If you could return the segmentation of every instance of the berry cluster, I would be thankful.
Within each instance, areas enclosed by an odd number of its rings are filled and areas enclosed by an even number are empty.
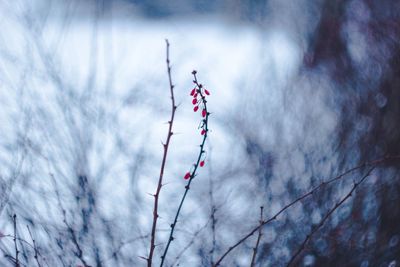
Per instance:
[[[196,164],[194,164],[194,171],[185,173],[184,179],[193,178],[196,170],[198,166],[202,167],[206,164],[204,158],[205,152],[203,148],[205,141],[207,137],[208,127],[208,117],[210,114],[207,109],[207,104],[206,96],[210,96],[210,92],[197,82],[196,71],[192,71],[194,78],[193,82],[195,86],[190,92],[190,96],[193,96],[192,103],[194,106],[193,111],[196,112],[201,108],[201,115],[202,119],[199,126],[200,133],[203,137],[203,141],[200,147],[200,152],[198,160]]]

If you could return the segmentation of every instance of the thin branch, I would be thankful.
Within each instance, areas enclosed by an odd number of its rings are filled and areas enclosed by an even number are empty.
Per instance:
[[[208,120],[210,113],[208,112],[206,99],[205,94],[209,95],[209,92],[203,88],[202,84],[199,84],[196,75],[197,71],[194,70],[192,73],[194,77],[193,83],[197,86],[196,87],[193,92],[199,95],[201,99],[199,102],[203,104],[202,116],[204,117],[201,124],[203,139],[200,148],[199,154],[193,170],[191,173],[189,172],[185,175],[185,179],[189,179],[186,186],[185,185],[185,190],[177,210],[173,223],[170,225],[171,229],[169,237],[163,254],[161,257],[161,262],[160,267],[162,267],[165,261],[166,256],[170,245],[174,238],[173,236],[175,228],[177,224],[178,218],[182,207],[193,180],[196,175],[196,172],[201,162],[204,164],[204,161],[201,161],[204,153],[205,153],[204,147],[208,134]]]
[[[374,166],[385,163],[391,160],[396,160],[400,159],[400,155],[395,156],[387,156],[383,158],[368,162],[363,163],[346,171],[343,173],[320,184],[312,189],[312,190],[301,196],[285,206],[269,219],[262,222],[263,223],[254,228],[247,234],[238,241],[233,245],[229,247],[227,251],[221,256],[213,266],[214,267],[219,266],[224,258],[237,247],[241,244],[256,232],[260,228],[268,224],[277,219],[278,216],[297,203],[310,196],[314,194],[318,190],[336,181],[341,179],[348,174],[364,167],[370,166]]]
[[[175,258],[175,260],[171,266],[175,266],[184,253],[193,245],[196,240],[197,236],[207,227],[210,221],[210,219],[209,219],[204,226],[203,226],[196,231],[193,235],[191,240],[190,241],[181,251]],[[179,265],[180,264],[176,265],[179,266]]]
[[[262,234],[262,227],[260,227],[258,231],[258,235],[255,248],[253,250],[253,254],[251,262],[250,267],[254,267],[256,256],[258,249]],[[260,226],[263,222],[263,206],[261,206],[260,209]]]
[[[164,172],[170,141],[173,134],[172,130],[175,114],[177,107],[175,103],[174,92],[174,86],[172,82],[171,73],[171,69],[169,55],[169,43],[166,38],[166,60],[169,83],[171,99],[172,108],[171,113],[171,117],[169,121],[169,127],[166,142],[163,146],[164,152],[160,170],[160,173],[157,187],[156,192],[154,195],[155,201],[154,200],[153,216],[153,220],[151,233],[150,250],[149,255],[147,261],[147,266],[150,267],[152,266],[153,257],[154,253],[156,238],[156,231],[158,216],[159,218],[158,211],[158,206],[160,191],[161,191]]]
[[[210,255],[210,259],[211,265],[213,265],[214,259],[214,254],[216,250],[216,225],[217,221],[215,215],[217,209],[213,202],[212,184],[212,180],[211,182],[210,188],[211,206],[211,213],[210,217],[211,221],[212,241],[212,247],[210,251],[209,250]]]
[[[86,267],[90,267],[84,259],[83,256],[83,252],[80,246],[74,230],[68,223],[66,217],[66,213],[64,209],[63,212],[63,221],[64,223],[67,227],[69,233],[70,233],[73,244],[74,244],[77,251],[74,254],[78,257],[82,264]]]
[[[328,211],[328,212],[317,226],[307,235],[305,239],[302,243],[300,247],[292,257],[289,262],[288,261],[287,267],[291,266],[296,258],[303,250],[306,246],[306,245],[311,238],[324,224],[327,220],[333,213],[336,210],[347,200],[350,198],[359,185],[365,181],[368,176],[370,176],[371,172],[376,168],[372,166],[369,170],[358,182],[355,182],[352,188],[345,197],[344,197],[337,203],[336,203],[334,207]]]
[[[17,233],[16,218],[16,214],[15,214],[12,216],[13,220],[13,224],[14,234],[13,238],[15,250],[15,267],[19,267],[20,266],[19,259],[19,253],[20,253],[18,249],[17,242]]]
[[[36,250],[35,249],[34,245],[31,244],[27,241],[19,237],[15,238],[21,243],[23,243],[28,246],[34,250]],[[2,238],[7,238],[14,239],[14,235],[8,234],[4,234],[0,236]],[[45,259],[43,255],[42,256],[39,250],[37,250],[38,257],[39,255],[45,263],[48,267],[49,265]],[[11,258],[15,264],[15,258],[10,255],[7,255],[7,257]]]
[[[41,267],[41,264],[39,263],[38,254],[38,249],[36,245],[36,242],[32,235],[31,231],[28,225],[27,224],[27,228],[33,244],[34,253],[34,257],[36,262],[38,266],[39,267]]]

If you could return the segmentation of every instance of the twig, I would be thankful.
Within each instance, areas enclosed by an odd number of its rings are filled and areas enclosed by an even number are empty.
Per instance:
[[[211,207],[211,217],[210,215],[211,221],[212,240],[212,247],[210,251],[209,250],[210,256],[210,261],[211,265],[213,265],[214,259],[214,255],[216,248],[216,225],[217,221],[215,217],[215,214],[217,210],[213,202],[212,193],[212,181],[211,184],[210,188],[211,202],[212,200]]]
[[[365,181],[365,180],[371,173],[375,168],[376,167],[373,167],[369,169],[369,171],[357,182],[355,182],[352,188],[346,196],[344,197],[331,209],[328,212],[317,226],[307,235],[305,239],[302,243],[300,247],[292,257],[288,263],[287,266],[288,267],[293,263],[296,258],[301,252],[305,247],[307,243],[311,238],[324,224],[327,220],[333,213],[333,212],[341,206],[345,201],[351,197],[353,193],[359,185]]]
[[[192,73],[194,78],[193,82],[198,90],[194,89],[200,97],[203,104],[203,109],[202,113],[204,118],[202,121],[202,131],[203,139],[200,148],[199,154],[193,170],[191,173],[189,171],[185,176],[185,178],[189,179],[185,187],[185,190],[177,210],[173,223],[170,225],[171,229],[169,237],[163,254],[161,257],[161,262],[160,267],[162,267],[164,263],[169,247],[174,238],[173,236],[180,212],[188,192],[191,184],[193,180],[196,175],[197,170],[200,165],[200,162],[205,152],[204,148],[205,144],[208,134],[208,120],[210,113],[208,112],[206,99],[205,94],[209,94],[207,90],[202,91],[203,86],[198,83],[196,75],[197,71],[194,70]]]
[[[251,262],[250,267],[254,267],[256,256],[258,249],[262,234],[262,227],[260,227],[258,231],[258,235],[255,248],[253,250],[253,254]],[[261,206],[260,209],[260,226],[263,222],[263,206]]]
[[[15,249],[15,267],[19,267],[20,266],[19,259],[19,252],[17,244],[17,233],[16,218],[16,214],[14,214],[12,218],[13,218],[14,237],[13,238]]]
[[[27,228],[33,244],[34,252],[34,257],[36,262],[38,266],[39,267],[41,267],[41,264],[39,263],[38,256],[38,249],[36,245],[36,242],[32,235],[32,234],[28,225],[27,224]]]
[[[69,233],[70,233],[73,244],[74,244],[77,251],[74,254],[78,257],[82,264],[86,267],[90,267],[84,259],[83,256],[83,252],[80,246],[78,241],[74,230],[68,223],[66,219],[66,213],[64,209],[63,211],[63,221],[64,223],[67,227]]]
[[[155,201],[154,200],[153,216],[153,220],[151,234],[150,250],[149,255],[147,261],[147,266],[151,267],[154,253],[156,237],[156,229],[158,217],[159,217],[158,212],[158,206],[159,196],[162,186],[163,176],[166,163],[167,156],[170,140],[173,134],[172,129],[175,113],[177,107],[175,104],[174,92],[173,90],[174,86],[172,83],[171,73],[171,69],[169,57],[169,43],[167,38],[166,41],[166,60],[167,68],[169,83],[171,97],[171,101],[172,107],[170,120],[168,121],[169,127],[166,142],[163,146],[164,152],[160,170],[160,173],[157,187],[156,192],[154,195]]]
[[[34,245],[31,244],[27,241],[26,240],[19,237],[15,238],[21,243],[23,243],[28,246],[34,250],[36,250],[35,249]],[[37,255],[41,257],[43,262],[45,262],[45,263],[48,267],[49,265],[43,255],[42,256],[39,250],[37,250]],[[7,234],[0,236],[3,238],[7,238],[14,239],[14,235],[8,234]],[[15,263],[15,258],[10,255],[7,255],[7,257],[11,258]]]
[[[171,263],[171,266],[175,266],[176,265],[178,261],[182,256],[194,243],[197,237],[208,225],[210,221],[210,218],[206,223],[205,225],[200,228],[194,233],[192,238],[188,244],[182,249],[180,253],[176,256],[174,261],[172,265]]]
[[[223,259],[231,252],[256,232],[260,228],[273,221],[277,219],[277,217],[292,206],[301,201],[309,196],[313,195],[317,190],[343,178],[346,175],[352,172],[367,166],[373,166],[387,162],[391,160],[396,160],[400,159],[399,155],[395,156],[387,156],[383,158],[361,164],[348,170],[343,173],[320,184],[312,189],[312,190],[301,196],[285,206],[269,219],[262,222],[263,223],[254,228],[247,234],[238,241],[227,250],[217,261],[213,266],[214,267],[219,266]]]

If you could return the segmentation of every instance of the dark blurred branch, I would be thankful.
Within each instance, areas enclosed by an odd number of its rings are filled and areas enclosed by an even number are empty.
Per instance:
[[[63,221],[64,223],[67,227],[67,229],[71,237],[71,239],[77,251],[76,250],[75,254],[79,259],[84,266],[86,267],[90,267],[86,262],[83,257],[83,252],[80,246],[74,230],[68,223],[66,219],[66,213],[64,209],[63,212],[63,217],[64,217]]]
[[[262,234],[262,227],[260,227],[258,231],[258,235],[255,248],[253,249],[253,253],[251,262],[250,267],[254,267],[256,256],[258,249]],[[263,206],[261,206],[260,209],[260,226],[263,222]]]
[[[19,261],[19,252],[17,244],[17,233],[16,218],[16,214],[14,214],[12,218],[13,218],[13,223],[14,235],[13,242],[14,240],[15,254],[15,267],[19,267],[20,266]]]
[[[311,238],[324,224],[327,220],[333,213],[333,212],[341,206],[342,206],[345,201],[351,197],[353,193],[360,184],[363,183],[375,168],[376,167],[373,167],[369,169],[369,171],[357,182],[355,182],[352,188],[347,195],[340,200],[325,216],[317,226],[307,235],[305,239],[302,243],[300,247],[292,257],[289,262],[288,261],[287,267],[291,266],[296,258],[303,250],[306,246],[306,245]]]
[[[162,267],[164,263],[169,247],[171,243],[174,239],[173,235],[177,222],[180,212],[188,192],[190,188],[190,185],[196,175],[196,172],[199,166],[203,166],[205,161],[201,161],[204,153],[205,153],[204,147],[208,134],[208,119],[210,114],[207,108],[207,103],[205,95],[210,93],[203,88],[202,84],[198,83],[196,75],[197,71],[194,70],[192,73],[194,77],[193,83],[197,86],[192,92],[199,95],[201,99],[199,102],[203,104],[202,117],[204,118],[202,121],[202,127],[201,125],[202,130],[201,134],[203,135],[203,139],[200,148],[199,154],[196,163],[194,164],[194,168],[192,172],[187,173],[184,178],[189,180],[185,187],[185,191],[183,195],[174,219],[173,223],[170,225],[171,229],[169,237],[163,254],[161,257],[161,262],[160,267]]]
[[[28,225],[27,224],[27,228],[33,244],[34,253],[34,257],[36,262],[38,266],[39,267],[41,267],[41,264],[39,263],[38,254],[38,249],[36,245],[36,242],[32,235],[31,231]]]
[[[172,83],[171,73],[171,69],[169,57],[169,43],[166,38],[166,58],[167,68],[169,83],[171,98],[172,109],[171,112],[171,117],[168,123],[169,127],[166,142],[163,146],[164,152],[160,172],[156,193],[154,195],[155,200],[154,203],[153,216],[153,220],[151,234],[150,250],[147,262],[148,267],[152,267],[152,263],[155,246],[157,221],[159,216],[158,213],[158,206],[159,196],[162,186],[163,176],[166,163],[167,155],[170,142],[172,135],[173,135],[172,128],[177,107],[175,104],[174,91],[173,92],[174,86]]]
[[[209,193],[211,201],[211,213],[210,217],[211,221],[212,241],[212,247],[210,251],[209,250],[210,256],[210,262],[212,266],[214,262],[214,255],[216,248],[216,226],[217,220],[215,216],[215,214],[217,210],[217,208],[214,203],[213,194],[213,186],[212,179],[210,179],[210,189]]]
[[[210,219],[209,219],[204,226],[203,226],[196,231],[193,235],[190,241],[178,254],[175,258],[175,261],[170,265],[173,266],[179,266],[179,264],[177,264],[179,260],[186,251],[193,245],[196,240],[197,236],[207,227],[210,221]]]
[[[35,250],[35,246],[31,244],[27,241],[21,238],[17,237],[16,240],[23,244],[27,245],[34,250]],[[48,267],[49,265],[45,260],[45,258],[40,253],[38,249],[38,247],[35,252],[36,255],[41,257],[44,262],[45,262]],[[8,234],[4,235],[1,235],[0,237],[3,238],[9,238],[14,240],[14,235]],[[16,259],[12,256],[7,254],[7,253],[3,251],[6,255],[5,256],[9,258],[15,263]],[[39,266],[41,266],[40,264]]]
[[[237,247],[241,244],[251,236],[262,227],[271,222],[277,219],[278,216],[291,207],[297,203],[308,197],[312,195],[318,190],[336,181],[341,179],[348,174],[364,167],[371,166],[375,166],[380,164],[387,163],[390,161],[400,159],[400,156],[386,156],[386,157],[376,160],[368,162],[363,163],[346,171],[343,173],[320,184],[307,193],[301,196],[295,200],[285,206],[269,219],[265,221],[261,224],[253,229],[228,249],[217,261],[213,266],[215,267],[220,265],[220,264],[225,257]]]

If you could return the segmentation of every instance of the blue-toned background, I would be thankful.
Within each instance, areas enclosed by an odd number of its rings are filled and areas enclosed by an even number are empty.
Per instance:
[[[26,224],[38,243],[42,266],[80,266],[83,258],[89,266],[147,266],[142,258],[148,255],[154,198],[163,152],[161,142],[165,141],[170,113],[170,96],[165,60],[165,38],[169,39],[173,81],[178,106],[160,201],[155,261],[157,267],[185,184],[184,176],[196,159],[201,138],[198,128],[200,117],[192,111],[190,91],[193,87],[191,71],[196,68],[200,82],[209,90],[210,130],[205,167],[200,169],[186,200],[166,262],[168,266],[211,266],[230,246],[259,224],[259,207],[264,206],[265,218],[269,218],[286,205],[322,182],[362,163],[400,154],[400,5],[397,1],[343,0],[195,1],[61,0],[0,0],[0,232],[1,266],[15,266],[12,215],[16,213],[21,265],[36,266],[34,251],[25,241],[32,242]],[[400,266],[400,193],[399,160],[387,160],[375,170],[313,236],[295,262],[295,266]],[[346,195],[368,169],[361,168],[293,206],[271,223],[264,227],[255,266],[285,266],[309,233],[317,226],[332,207]],[[257,236],[253,235],[224,259],[221,266],[249,266]]]

